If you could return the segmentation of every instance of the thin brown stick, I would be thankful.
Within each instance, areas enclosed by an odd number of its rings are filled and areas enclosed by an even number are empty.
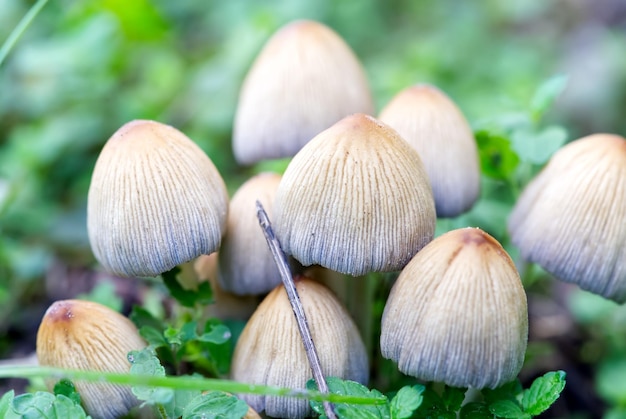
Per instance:
[[[304,309],[301,302],[285,255],[277,238],[274,233],[268,216],[260,202],[256,201],[257,214],[259,222],[276,263],[279,271],[296,319],[305,351],[309,361],[313,376],[321,393],[329,393],[329,389],[324,377],[319,359],[305,315]],[[331,404],[325,401],[323,404],[325,413],[328,419],[337,419]]]

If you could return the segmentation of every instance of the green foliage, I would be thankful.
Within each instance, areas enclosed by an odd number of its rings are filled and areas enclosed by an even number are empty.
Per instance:
[[[13,397],[11,401],[10,410],[6,411],[6,416],[1,417],[8,419],[20,418],[27,419],[64,419],[68,418],[77,419],[86,419],[91,418],[85,412],[82,407],[70,398],[62,394],[55,395],[51,393],[41,391],[34,393],[27,393]],[[2,406],[7,396],[6,394],[0,403],[0,412],[2,412]]]
[[[162,274],[161,276],[170,293],[179,303],[185,307],[193,307],[197,305],[207,305],[213,303],[213,295],[210,285],[208,281],[199,282],[196,290],[188,290],[183,288],[177,278],[180,268],[176,267],[171,270]]]
[[[74,385],[71,381],[66,379],[62,379],[56,383],[53,389],[53,393],[56,395],[61,395],[65,396],[74,402],[75,404],[80,405],[81,403],[81,398]]]

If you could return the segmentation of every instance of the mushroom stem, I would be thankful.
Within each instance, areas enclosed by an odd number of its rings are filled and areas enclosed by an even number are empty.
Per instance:
[[[271,226],[270,220],[261,203],[257,199],[256,204],[259,222],[278,268],[296,319],[302,340],[313,375],[314,379],[317,383],[318,390],[322,393],[329,393],[329,389],[324,377],[319,359],[305,315],[304,309],[296,289],[290,269],[285,255],[278,240],[275,235]],[[336,419],[336,416],[330,403],[326,401],[323,404],[325,413],[328,419]]]

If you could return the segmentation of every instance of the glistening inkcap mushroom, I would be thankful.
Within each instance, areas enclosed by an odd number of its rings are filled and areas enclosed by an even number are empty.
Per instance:
[[[317,264],[336,271],[356,276],[375,271],[398,271],[425,245],[433,238],[436,220],[435,206],[429,181],[418,153],[393,129],[368,115],[354,114],[343,119],[311,140],[290,162],[279,185],[274,208],[276,233],[285,251],[305,266]]]
[[[526,295],[514,263],[499,243],[491,236],[478,228],[464,228],[451,231],[435,239],[420,251],[401,272],[388,297],[382,319],[380,344],[383,356],[396,362],[400,371],[426,381],[442,382],[453,387],[495,388],[516,378],[522,366],[527,345],[528,329],[528,313]]]
[[[108,272],[122,276],[156,276],[182,263],[190,261],[203,254],[211,254],[219,247],[226,224],[228,196],[224,182],[209,157],[192,141],[176,128],[154,121],[136,120],[124,125],[107,141],[96,162],[89,190],[87,216],[89,240],[95,257]]]
[[[231,376],[235,380],[253,384],[260,384],[294,388],[305,388],[306,383],[312,376],[310,368],[291,305],[283,285],[277,287],[266,296],[246,325],[236,345],[231,368]],[[319,355],[321,366],[324,376],[333,376],[355,381],[363,384],[367,383],[369,372],[368,360],[363,342],[354,323],[345,309],[328,289],[310,278],[296,276],[295,281],[297,290],[305,309],[312,336]],[[258,412],[264,411],[269,417],[300,418],[309,416],[311,412],[308,401],[294,398],[250,395],[241,395],[243,399]]]
[[[146,345],[133,323],[121,314],[107,307],[97,303],[79,300],[61,300],[52,304],[45,313],[37,334],[36,349],[39,365],[61,368],[93,371],[129,373],[131,365],[126,356],[130,351],[143,349]],[[133,394],[130,387],[104,382],[89,382],[75,381],[75,385],[86,412],[95,419],[114,419],[128,413],[131,408],[139,403]],[[54,383],[50,382],[49,387],[51,391]]]
[[[296,20],[282,27],[268,40],[247,74],[240,92],[233,129],[233,153],[240,164],[251,164],[260,160],[293,156],[313,137],[345,116],[359,112],[371,114],[375,109],[365,73],[358,59],[350,48],[338,34],[324,24],[310,20]]]
[[[472,130],[464,115],[455,103],[439,89],[429,84],[417,84],[401,91],[384,107],[379,116],[380,120],[397,130],[399,134],[417,150],[423,161],[431,183],[438,217],[454,217],[470,209],[479,196],[480,188],[480,173],[478,149]]]
[[[545,167],[527,186],[513,208],[508,225],[512,241],[520,250],[523,258],[538,264],[558,279],[576,284],[581,288],[621,303],[626,302],[626,140],[621,136],[610,134],[595,134],[571,142],[556,152]]]

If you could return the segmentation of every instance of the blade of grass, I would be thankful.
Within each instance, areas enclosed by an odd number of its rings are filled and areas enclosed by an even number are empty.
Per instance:
[[[38,0],[29,10],[14,29],[9,36],[0,49],[0,66],[19,38],[25,31],[30,24],[47,2],[49,0]]]

